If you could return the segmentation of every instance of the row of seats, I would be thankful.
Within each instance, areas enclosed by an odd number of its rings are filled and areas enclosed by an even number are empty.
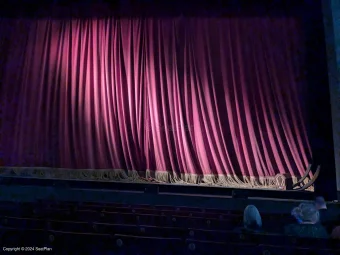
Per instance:
[[[93,203],[68,203],[52,204],[42,203],[43,208],[49,207],[50,208],[66,209],[75,210],[75,209],[82,210],[92,210],[110,212],[134,213],[147,214],[152,214],[167,215],[178,216],[201,217],[215,219],[235,218],[239,219],[243,217],[243,212],[239,211],[218,210],[212,209],[207,209],[184,207],[156,206],[144,205],[133,205],[135,206],[118,204],[113,205]],[[289,216],[286,214],[263,214],[263,217],[267,219],[276,219],[274,220]]]
[[[280,234],[240,234],[234,231],[219,230],[212,230],[193,228],[160,226],[125,224],[118,224],[94,222],[66,221],[62,221],[42,219],[7,217],[3,217],[1,221],[3,227],[11,229],[38,229],[41,231],[65,231],[77,233],[93,233],[113,235],[119,234],[128,235],[136,235],[142,237],[148,236],[149,237],[174,238],[186,239],[191,238],[202,241],[214,241],[226,243],[230,242],[237,243],[243,242],[247,243],[278,244],[291,246],[308,247],[324,247],[340,248],[340,244],[332,239],[317,239],[288,237]]]
[[[3,247],[32,246],[32,244],[37,247],[46,247],[50,248],[55,252],[65,252],[65,254],[73,254],[76,252],[79,254],[122,254],[126,255],[131,254],[147,255],[156,254],[172,254],[176,255],[185,254],[231,254],[254,255],[259,254],[263,255],[286,254],[323,254],[327,255],[336,254],[337,250],[332,250],[326,247],[319,247],[313,250],[307,247],[287,246],[274,246],[269,244],[249,243],[245,240],[239,243],[199,240],[192,238],[183,239],[177,238],[167,238],[143,236],[138,236],[117,234],[113,235],[93,233],[82,233],[59,231],[29,230],[27,229],[23,230],[7,228],[1,229],[1,244]]]
[[[176,208],[159,211],[153,208],[148,208],[121,206],[110,206],[100,207],[96,205],[52,204],[44,204],[34,207],[25,206],[16,214],[9,211],[5,212],[0,208],[1,215],[15,215],[22,217],[46,218],[58,220],[87,221],[94,221],[106,223],[126,224],[147,225],[182,227],[190,228],[199,226],[204,229],[227,230],[231,230],[241,224],[243,215],[235,213],[214,214],[208,211],[194,214],[189,208],[183,209]],[[283,226],[291,221],[291,217],[280,215],[263,215],[264,221],[264,227],[269,229],[274,232],[279,232]]]
[[[131,213],[156,215],[177,216],[195,217],[199,218],[212,219],[242,219],[243,215],[241,211],[231,211],[223,210],[207,209],[184,207],[157,206],[143,205],[138,205],[130,206],[132,205],[112,204],[86,203],[64,202],[54,203],[42,201],[42,202],[34,204],[24,203],[17,204],[13,203],[0,203],[0,212],[6,209],[11,210],[20,207],[20,210],[27,208],[34,208],[35,211],[50,209],[54,209],[68,211],[92,211],[112,213],[118,212],[119,213]],[[278,220],[290,216],[286,214],[263,214],[263,219],[274,220]]]
[[[1,241],[2,246],[35,245],[51,247],[60,254],[121,254],[205,254],[261,254],[265,255],[280,254],[340,254],[340,245],[331,240],[296,238],[270,234],[240,234],[233,231],[242,221],[242,212],[210,210],[204,210],[196,208],[158,207],[143,205],[132,206],[120,205],[105,205],[93,203],[49,203],[44,202],[35,204],[22,203],[18,204],[8,203],[0,203]],[[275,227],[282,226],[283,222],[290,219],[289,215],[274,215],[264,215],[266,223]],[[75,245],[65,247],[68,242]]]
[[[163,216],[148,214],[116,213],[99,212],[87,210],[79,210],[75,212],[71,212],[66,210],[47,209],[33,215],[27,214],[21,217],[52,219],[62,221],[93,221],[105,223],[125,224],[146,225],[181,227],[190,228],[198,226],[207,229],[223,230],[228,229],[232,229],[236,227],[240,224],[241,220],[218,220],[192,217],[176,216]]]

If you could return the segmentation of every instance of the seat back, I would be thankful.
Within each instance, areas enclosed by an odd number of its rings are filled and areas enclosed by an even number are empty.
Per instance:
[[[302,247],[283,246],[265,245],[260,245],[259,247],[261,254],[266,255],[287,255],[285,254],[293,255],[333,255],[340,254],[339,251],[327,249],[322,249]]]
[[[49,231],[49,237],[50,243],[53,248],[53,251],[58,253],[60,252],[68,254],[88,254],[90,250],[97,250],[100,255],[100,251],[108,250],[112,249],[114,244],[112,236],[107,234],[87,233],[70,232],[60,231]]]
[[[151,255],[156,254],[162,255],[160,254],[168,255],[179,255],[183,253],[184,248],[184,244],[182,240],[178,238],[166,238],[143,236],[121,235],[116,234],[118,235],[114,235],[115,245],[114,251],[118,253],[129,254]]]
[[[48,233],[46,230],[42,229],[22,229],[6,227],[1,227],[0,232],[0,240],[2,246],[5,247],[16,247],[20,246],[25,247],[30,247],[34,246],[41,247],[47,246],[47,248],[49,244]]]

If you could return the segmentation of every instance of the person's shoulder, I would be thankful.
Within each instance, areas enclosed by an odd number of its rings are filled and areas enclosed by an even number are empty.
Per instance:
[[[321,224],[315,224],[315,228],[319,231],[320,235],[328,237],[328,233],[325,227]]]
[[[305,225],[303,230],[305,234],[308,234],[308,236],[316,238],[328,238],[328,234],[326,229],[321,224],[317,223],[318,224],[307,224]]]
[[[325,227],[321,224],[323,223],[319,222],[317,223],[312,225],[314,228],[322,230],[325,230]]]

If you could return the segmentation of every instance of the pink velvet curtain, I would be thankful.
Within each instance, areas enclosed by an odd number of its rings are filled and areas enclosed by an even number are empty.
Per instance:
[[[29,20],[2,20],[0,29],[8,31],[0,37],[7,53],[2,58],[2,91],[1,96],[3,112],[2,145],[4,165],[16,167],[45,167],[75,169],[119,169],[166,174],[169,181],[199,182],[196,176],[264,177],[287,173],[293,176],[301,176],[312,156],[306,131],[304,94],[305,86],[303,80],[296,79],[302,75],[303,57],[299,53],[303,44],[299,22],[293,18],[263,18],[259,17],[221,18],[198,18],[127,18],[55,20],[51,19]]]

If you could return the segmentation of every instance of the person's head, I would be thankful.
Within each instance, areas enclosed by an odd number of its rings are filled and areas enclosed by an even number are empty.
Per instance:
[[[245,208],[244,212],[244,216],[243,220],[244,226],[245,228],[250,229],[256,230],[261,228],[262,226],[262,220],[259,212],[257,208],[253,205],[249,205]]]
[[[316,198],[315,201],[315,205],[318,210],[323,209],[327,209],[327,206],[325,200],[322,196],[320,196]]]
[[[291,213],[298,221],[300,223],[307,223],[314,224],[318,222],[319,220],[319,213],[314,204],[301,203],[299,206],[294,208]]]
[[[331,238],[336,239],[338,239],[339,241],[340,237],[340,226],[338,226],[334,228],[331,235]]]

